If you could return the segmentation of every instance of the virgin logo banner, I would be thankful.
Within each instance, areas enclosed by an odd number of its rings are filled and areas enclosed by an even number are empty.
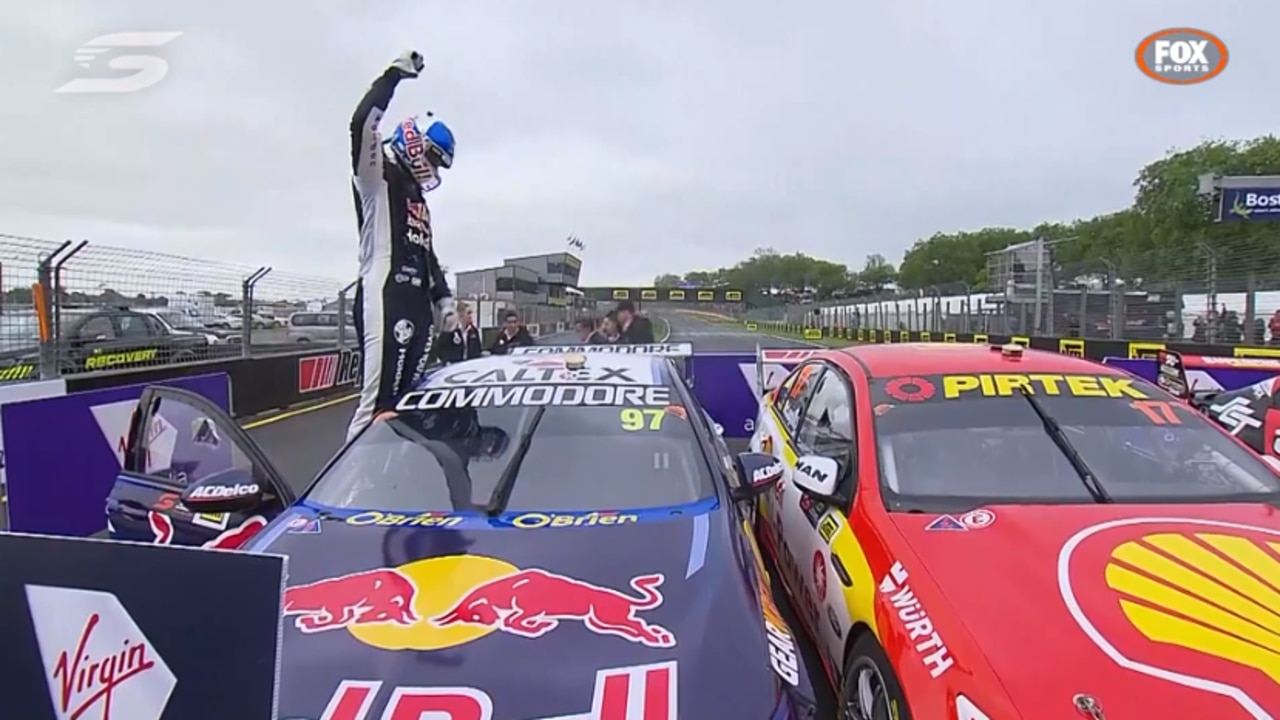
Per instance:
[[[0,655],[0,676],[5,677],[4,715],[27,720],[226,720],[272,720],[275,711],[282,595],[287,562],[284,557],[98,540],[0,533],[0,638],[6,638],[6,651]]]

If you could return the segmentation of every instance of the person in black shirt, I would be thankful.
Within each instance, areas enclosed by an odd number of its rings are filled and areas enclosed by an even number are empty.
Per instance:
[[[491,353],[495,355],[507,354],[510,347],[531,346],[535,344],[527,329],[520,321],[518,313],[509,310],[504,317],[504,326],[490,349]]]
[[[483,349],[479,329],[475,326],[472,312],[467,304],[459,304],[458,311],[460,318],[459,325],[452,330],[447,330],[439,334],[432,346],[432,359],[447,363],[459,362],[481,356]]]
[[[608,344],[608,339],[601,332],[596,329],[596,321],[592,318],[583,318],[577,321],[577,326],[580,342],[587,344]]]
[[[620,331],[619,343],[626,344],[652,344],[656,342],[652,325],[649,319],[636,314],[635,304],[625,299],[619,303],[616,310]]]

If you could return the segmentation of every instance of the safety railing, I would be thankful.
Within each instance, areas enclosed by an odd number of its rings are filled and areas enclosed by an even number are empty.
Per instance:
[[[272,353],[307,348],[307,343],[332,346],[350,342],[351,333],[333,325],[349,323],[349,283],[257,267],[105,246],[82,240],[57,242],[0,233],[0,382],[79,373]],[[327,314],[338,320],[326,328],[294,326],[288,320],[294,313]]]
[[[1116,259],[1097,258],[1079,262],[1056,262],[1050,250],[1041,261],[1013,264],[985,282],[941,284],[909,291],[895,290],[813,302],[755,309],[747,314],[748,320],[785,322],[803,327],[860,328],[879,331],[954,332],[1144,340],[1183,340],[1200,343],[1280,346],[1280,267],[1264,265],[1248,254],[1198,244],[1190,254],[1153,251]]]

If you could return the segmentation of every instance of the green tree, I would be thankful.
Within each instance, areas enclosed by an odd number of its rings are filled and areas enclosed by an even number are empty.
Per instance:
[[[653,281],[653,287],[673,287],[678,285],[682,280],[680,276],[675,274],[667,273],[656,276]]]

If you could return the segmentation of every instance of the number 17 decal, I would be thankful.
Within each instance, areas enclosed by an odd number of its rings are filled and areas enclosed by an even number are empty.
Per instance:
[[[1155,425],[1182,425],[1182,420],[1177,414],[1174,406],[1167,401],[1145,400],[1130,402],[1130,407],[1142,413]]]

